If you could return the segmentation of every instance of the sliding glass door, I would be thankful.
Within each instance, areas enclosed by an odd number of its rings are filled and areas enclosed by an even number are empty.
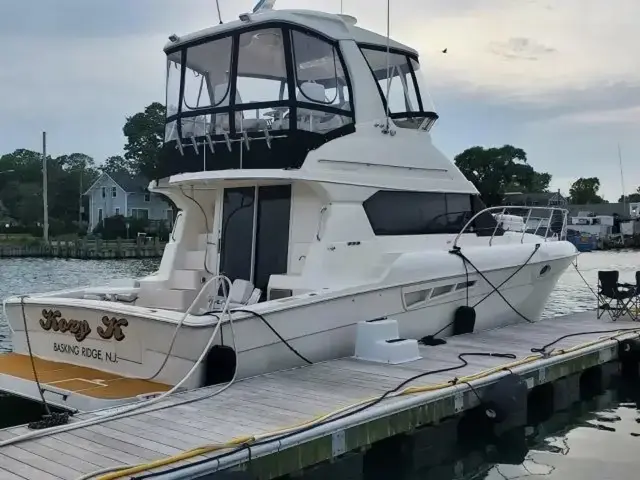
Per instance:
[[[287,273],[291,197],[291,185],[280,186],[225,188],[223,195],[222,218],[220,250],[220,272],[232,280],[239,279],[249,280],[266,295],[266,291],[270,275]]]

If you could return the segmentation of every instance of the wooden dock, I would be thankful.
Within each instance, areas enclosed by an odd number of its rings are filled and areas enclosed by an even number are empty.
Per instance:
[[[0,479],[75,480],[87,473],[124,464],[136,467],[116,474],[95,475],[99,479],[144,478],[151,472],[154,479],[277,478],[304,470],[323,462],[337,462],[380,441],[403,434],[423,432],[437,437],[437,426],[478,406],[486,393],[503,378],[516,375],[526,386],[530,395],[540,387],[565,381],[577,385],[588,372],[595,378],[605,370],[616,370],[619,350],[627,351],[625,342],[637,338],[640,325],[627,320],[611,321],[606,315],[598,321],[594,311],[581,313],[450,338],[445,345],[421,347],[422,359],[397,366],[345,358],[237,381],[222,393],[212,396],[222,386],[214,386],[173,395],[156,404],[121,418],[110,418],[119,411],[115,409],[77,415],[64,432],[50,435],[41,430],[36,437],[0,447]],[[424,376],[405,385],[382,401],[373,401],[412,377],[429,371],[452,369],[461,364],[461,357],[469,364],[463,368]],[[0,442],[35,431],[19,426],[0,431]],[[515,358],[474,356],[467,353],[489,353],[512,354]],[[92,418],[102,423],[74,429],[74,423]],[[246,476],[223,477],[221,472],[235,470]],[[533,351],[568,335],[541,353]],[[561,394],[558,401],[570,403],[573,396]]]

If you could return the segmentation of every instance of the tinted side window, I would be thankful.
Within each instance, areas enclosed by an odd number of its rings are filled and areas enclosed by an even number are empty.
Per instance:
[[[471,195],[467,194],[447,194],[445,195],[447,206],[447,228],[453,233],[459,233],[462,229],[472,217],[472,204]]]
[[[379,191],[364,202],[363,206],[375,234],[380,236],[389,235],[412,235],[454,233],[458,233],[471,217],[471,196],[464,194],[452,194],[421,192]]]
[[[475,219],[473,227],[477,235],[480,236],[503,235],[504,231],[500,226],[496,230],[497,222],[493,215],[489,212],[484,212]],[[473,214],[480,212],[486,208],[486,206],[479,196],[473,194],[472,201]]]

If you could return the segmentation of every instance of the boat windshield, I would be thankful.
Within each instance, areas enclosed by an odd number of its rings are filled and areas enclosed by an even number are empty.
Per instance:
[[[360,45],[361,50],[377,82],[384,106],[386,107],[387,89],[390,116],[398,127],[414,129],[430,130],[438,117],[435,112],[425,84],[418,60],[404,52],[391,50],[388,56],[386,49],[379,47]]]
[[[337,43],[308,32],[288,27],[261,27],[201,43],[168,53],[167,78],[167,124],[165,141],[195,138],[208,135],[217,136],[262,135],[278,135],[286,131],[297,130],[325,134],[353,122],[350,87]]]

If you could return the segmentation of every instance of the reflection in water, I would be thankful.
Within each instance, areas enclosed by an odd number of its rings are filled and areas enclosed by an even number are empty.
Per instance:
[[[92,260],[25,258],[5,258],[0,260],[0,301],[11,295],[21,294],[38,293],[81,286],[102,284],[112,280],[122,278],[143,276],[151,273],[159,267],[159,259],[123,260]],[[10,350],[10,331],[4,317],[4,312],[0,311],[0,351]]]

